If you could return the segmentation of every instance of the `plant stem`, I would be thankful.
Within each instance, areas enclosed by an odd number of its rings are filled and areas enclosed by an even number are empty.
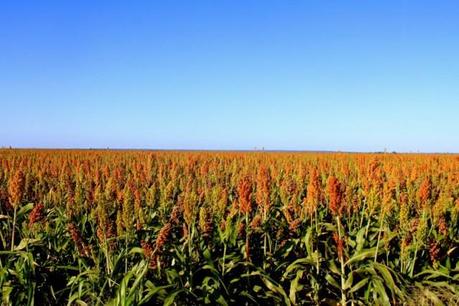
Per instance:
[[[363,224],[365,211],[366,204],[366,200],[364,200],[363,203],[364,203],[361,213],[361,218],[359,228],[361,228]]]
[[[314,211],[315,221],[315,229],[316,231],[315,234],[317,238],[319,236],[318,229],[318,218],[317,207]],[[316,265],[317,273],[319,273],[320,267],[319,259],[319,255],[318,255]],[[319,254],[319,239],[317,239],[317,253]]]
[[[225,273],[225,261],[226,257],[227,245],[225,241],[224,243],[223,258],[222,263],[223,261],[222,268],[222,274],[224,277]]]
[[[264,237],[264,247],[263,245],[264,252],[263,265],[263,269],[267,268],[266,267],[267,250],[267,235],[265,232]]]
[[[344,261],[343,256],[340,256],[341,274],[341,302],[342,306],[346,305],[347,301],[346,300],[346,295],[344,291],[345,281],[345,272]],[[341,234],[341,230],[340,217],[338,216],[336,217],[337,221],[338,231],[339,240],[343,239],[342,238]]]
[[[374,261],[376,264],[378,252],[380,241],[382,229],[383,222],[384,216],[385,215],[383,211],[381,215],[380,225],[379,229],[377,243],[374,257]]]
[[[17,209],[17,205],[14,205],[14,209],[13,224],[12,230],[11,245],[11,251],[15,250],[14,249],[15,242],[15,231],[16,223]]]
[[[125,248],[126,252],[125,261],[125,273],[127,273],[128,267],[127,259],[128,251],[128,238],[127,234],[128,235],[126,231],[125,242]]]
[[[250,261],[250,259],[249,252],[250,252],[248,248],[249,244],[249,215],[247,212],[245,215],[245,219],[246,227],[245,225],[246,231],[246,251],[245,249],[246,255],[246,260],[249,261]]]
[[[410,273],[410,277],[412,278],[414,274],[415,263],[416,261],[418,249],[418,243],[416,240],[416,246],[415,250],[414,257]]]

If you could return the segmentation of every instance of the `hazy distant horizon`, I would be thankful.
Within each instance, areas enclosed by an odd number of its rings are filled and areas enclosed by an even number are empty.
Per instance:
[[[366,154],[449,154],[454,155],[459,154],[459,152],[442,152],[402,151],[383,151],[385,150],[377,151],[351,151],[329,150],[297,149],[299,150],[257,148],[247,149],[219,149],[197,148],[192,149],[182,148],[134,148],[98,147],[18,147],[0,146],[0,150],[75,150],[79,150],[83,151],[87,150],[102,151],[146,151],[159,152],[163,151],[192,152],[250,152],[283,153],[333,153]]]

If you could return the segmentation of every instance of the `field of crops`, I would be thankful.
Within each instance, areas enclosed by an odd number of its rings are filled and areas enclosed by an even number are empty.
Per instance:
[[[156,305],[258,305],[459,305],[459,155],[445,155],[231,152],[182,152],[63,150],[6,150],[0,150],[0,280],[2,305],[137,305],[141,304]]]

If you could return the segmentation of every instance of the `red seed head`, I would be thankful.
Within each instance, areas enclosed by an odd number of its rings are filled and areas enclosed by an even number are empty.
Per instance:
[[[244,176],[239,182],[237,188],[238,195],[239,199],[239,207],[240,211],[244,214],[250,213],[251,211],[251,203],[252,185],[250,180],[248,176]]]
[[[343,195],[342,186],[341,184],[336,177],[332,176],[331,175],[328,179],[327,185],[329,198],[329,207],[333,215],[340,215],[342,210],[342,201]]]
[[[25,178],[24,173],[20,170],[18,170],[10,179],[8,183],[8,188],[9,200],[12,205],[15,206],[19,205],[22,200],[25,189]]]
[[[430,200],[431,196],[432,189],[432,185],[430,177],[427,178],[426,177],[422,183],[421,184],[418,193],[419,199],[421,204],[423,205],[427,203]]]
[[[40,203],[40,204],[35,205],[29,216],[29,227],[38,222],[42,221],[44,218],[45,217],[44,212],[44,205]]]
[[[318,172],[316,168],[314,168],[311,173],[308,186],[307,187],[307,193],[306,198],[304,202],[305,208],[308,214],[312,214],[316,210],[321,198],[321,192],[320,185],[319,176]]]

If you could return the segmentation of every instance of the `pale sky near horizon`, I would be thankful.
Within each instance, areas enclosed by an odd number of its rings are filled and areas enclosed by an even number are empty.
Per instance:
[[[193,1],[1,1],[0,6],[0,110],[1,115],[0,146],[79,148],[96,147],[166,149],[251,149],[255,147],[273,150],[321,150],[366,151],[459,152],[459,1]]]

